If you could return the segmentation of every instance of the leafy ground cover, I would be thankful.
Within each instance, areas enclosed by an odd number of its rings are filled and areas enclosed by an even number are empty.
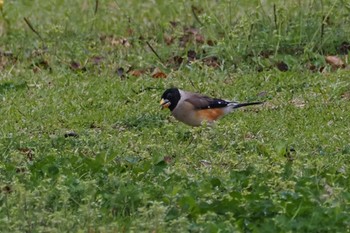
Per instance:
[[[124,1],[55,1],[49,0],[9,1],[3,3],[0,25],[0,135],[0,232],[278,232],[334,232],[349,231],[349,213],[350,97],[349,70],[347,64],[349,44],[349,4],[345,1],[259,1]],[[161,111],[158,102],[163,91],[171,85],[213,96],[244,101],[265,100],[264,106],[247,108],[226,116],[213,127],[191,128],[174,120],[167,111]]]

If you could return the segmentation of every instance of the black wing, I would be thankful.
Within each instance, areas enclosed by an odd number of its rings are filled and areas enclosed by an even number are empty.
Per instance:
[[[192,104],[195,108],[196,109],[203,109],[218,108],[222,108],[227,106],[230,102],[225,101],[225,100],[213,98],[207,97],[209,96],[204,96],[197,94],[190,95],[192,96],[184,101],[186,101]]]

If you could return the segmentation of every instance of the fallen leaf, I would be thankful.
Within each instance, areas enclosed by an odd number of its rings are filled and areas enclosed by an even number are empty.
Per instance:
[[[120,77],[124,77],[124,69],[121,67],[120,66],[117,70],[117,75]]]
[[[28,160],[32,161],[34,158],[34,153],[32,149],[25,147],[21,148],[18,148],[19,151],[25,155],[27,155],[25,156],[29,159]]]
[[[196,60],[197,58],[197,53],[193,50],[189,50],[187,53],[188,62],[189,60],[191,62]]]
[[[70,137],[79,137],[79,136],[76,132],[72,131],[65,133],[64,136],[65,138]]]
[[[333,69],[344,68],[345,68],[345,65],[341,58],[340,58],[337,56],[326,56],[325,59],[326,62],[331,65]]]
[[[141,69],[137,70],[131,70],[127,73],[130,74],[131,76],[138,77],[145,73],[147,71],[143,70],[139,70]]]
[[[345,41],[339,46],[339,53],[343,55],[348,55],[348,54],[350,50],[350,43]]]
[[[285,150],[284,157],[288,159],[287,160],[291,161],[295,160],[296,150],[292,147],[288,148],[285,148]]]
[[[5,193],[11,193],[12,192],[12,188],[10,186],[6,185],[2,188],[2,191]]]
[[[306,66],[308,67],[306,68],[313,72],[319,72],[321,73],[325,71],[325,67],[324,66],[320,66],[320,67],[315,65],[311,63],[308,63]]]
[[[155,68],[151,75],[153,78],[166,78],[167,76],[166,74],[157,67],[158,68]]]
[[[264,58],[268,58],[272,55],[273,55],[274,52],[271,50],[264,50],[260,52],[259,55],[260,56]]]
[[[75,61],[71,61],[69,66],[72,71],[86,71],[86,67],[82,67],[80,63]]]
[[[278,69],[279,70],[283,72],[288,71],[289,67],[288,66],[285,62],[281,61],[277,63],[276,66]]]
[[[207,57],[203,59],[203,63],[208,66],[216,68],[220,66],[220,62],[218,58],[219,57],[213,56],[209,56],[211,57]]]
[[[209,39],[205,42],[210,46],[213,46],[217,44],[217,42]]]
[[[169,58],[166,63],[168,67],[172,67],[177,69],[178,68],[180,67],[184,59],[181,57],[177,55],[174,56]]]
[[[200,33],[199,29],[192,27],[186,27],[188,28],[184,28],[184,32],[182,36],[179,38],[180,44],[181,47],[185,47],[189,42],[195,42],[201,44],[202,44],[206,41],[205,40],[204,36]]]
[[[198,43],[203,44],[205,41],[205,39],[203,35],[201,34],[196,34],[195,37],[195,41]]]
[[[27,170],[23,167],[17,167],[16,169],[16,173],[23,173]]]

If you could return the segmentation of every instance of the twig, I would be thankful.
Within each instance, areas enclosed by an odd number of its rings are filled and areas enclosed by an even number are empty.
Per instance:
[[[94,14],[96,15],[98,11],[99,4],[99,0],[95,0],[95,7]]]
[[[146,43],[148,46],[156,56],[162,64],[164,64],[161,58],[158,54],[150,44],[147,40]]]
[[[320,34],[321,33],[320,37],[321,43],[320,43],[322,46],[324,34],[324,29],[326,24],[327,16],[324,15],[322,19],[321,30]]]
[[[273,6],[274,17],[274,21],[276,29],[277,31],[278,29],[277,20],[276,5],[275,3]]]
[[[30,22],[25,16],[24,19],[24,20],[31,30],[43,41],[42,37],[41,36],[38,32],[39,31],[36,31]]]
[[[189,81],[191,85],[197,92],[201,92],[199,88],[198,89],[198,85],[197,87],[192,80],[191,79],[191,78],[186,79],[189,80]]]

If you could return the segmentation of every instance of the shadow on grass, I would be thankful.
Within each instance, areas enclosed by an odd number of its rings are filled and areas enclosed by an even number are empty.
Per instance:
[[[25,82],[17,83],[9,82],[5,82],[1,84],[0,85],[0,94],[2,94],[7,91],[12,90],[18,90],[23,89],[27,87],[27,83]]]
[[[144,114],[146,115],[141,115],[130,117],[125,118],[116,122],[113,127],[119,129],[123,128],[128,129],[134,129],[138,130],[142,129],[147,128],[161,127],[164,123],[164,121],[160,116],[156,115]]]

